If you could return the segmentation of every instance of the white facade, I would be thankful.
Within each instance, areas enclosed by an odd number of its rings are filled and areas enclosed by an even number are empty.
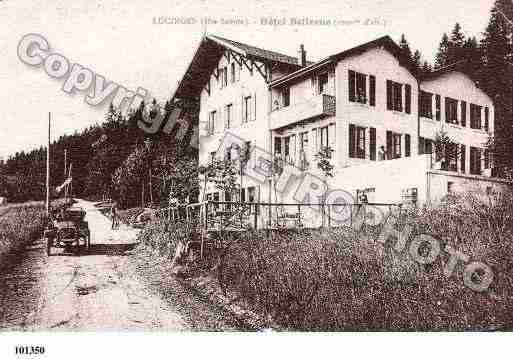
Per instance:
[[[443,131],[458,144],[466,146],[463,154],[460,148],[457,163],[457,172],[465,173],[490,175],[491,160],[484,161],[487,142],[494,131],[494,107],[492,99],[485,93],[477,87],[470,77],[458,71],[453,71],[441,75],[433,79],[429,79],[421,82],[421,90],[433,95],[432,107],[431,112],[433,117],[429,118],[422,110],[420,114],[420,137],[434,140],[437,132]],[[479,171],[471,171],[471,147],[480,151]],[[456,115],[454,119],[447,118],[446,103],[447,98],[455,101]],[[478,105],[480,121],[477,126],[471,126],[471,107]],[[436,119],[436,95],[440,95],[440,116]],[[462,155],[465,157],[462,162]]]
[[[206,127],[200,137],[200,164],[208,164],[227,130],[270,154],[277,155],[301,171],[322,177],[317,165],[316,155],[322,147],[329,146],[333,151],[330,161],[334,166],[334,177],[328,179],[329,187],[345,190],[355,196],[357,190],[372,189],[371,201],[397,203],[402,201],[405,191],[415,191],[419,203],[440,199],[449,192],[464,190],[473,186],[488,191],[505,183],[490,178],[491,159],[485,160],[485,145],[494,130],[494,109],[492,100],[464,73],[450,70],[421,81],[412,73],[394,48],[388,37],[356,51],[334,56],[292,72],[281,69],[272,71],[273,66],[268,66],[269,73],[264,74],[250,70],[227,51],[210,77],[209,87],[200,93],[200,124],[211,124],[214,115],[214,129]],[[442,130],[454,141],[465,148],[464,156],[460,152],[455,168],[441,168],[430,155],[424,155],[426,144]],[[253,199],[264,202],[291,201],[294,190],[277,197],[272,194],[268,182],[259,182],[243,175],[242,188],[252,187]],[[433,94],[431,106],[432,119],[421,115],[420,91]],[[471,103],[474,110],[480,105],[480,128],[471,128]],[[456,100],[457,111],[450,119],[453,123],[446,122],[446,97],[451,104]],[[223,194],[212,197],[216,189],[210,186],[205,190],[210,199],[225,200]],[[465,127],[462,123],[462,108],[465,108]],[[482,162],[476,174],[476,158]],[[263,69],[267,62],[254,62]],[[438,108],[436,94],[440,99]],[[233,67],[236,73],[232,79]]]
[[[199,120],[201,125],[199,156],[199,164],[206,164],[211,160],[211,156],[215,153],[218,158],[224,156],[224,153],[218,153],[222,141],[227,131],[251,143],[251,146],[257,146],[261,148],[269,148],[269,129],[267,120],[269,105],[269,100],[266,80],[254,68],[252,72],[243,63],[242,67],[230,53],[226,51],[217,66],[216,73],[211,74],[209,87],[210,93],[205,89],[201,92]],[[244,178],[243,187],[255,187],[255,196],[262,200],[260,184],[248,178]],[[210,183],[206,190],[207,194],[219,192]],[[224,194],[218,193],[217,198],[221,201],[225,200]],[[212,129],[211,115],[215,112],[215,118]],[[225,69],[227,70],[226,81],[223,77]],[[236,71],[233,79],[232,72],[233,67]]]

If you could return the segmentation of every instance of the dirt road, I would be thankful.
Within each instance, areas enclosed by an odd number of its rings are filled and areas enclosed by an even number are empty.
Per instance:
[[[45,253],[45,246],[42,240],[37,241],[23,252],[13,255],[13,266],[4,270],[0,274],[1,305],[0,310],[0,329],[7,330],[186,330],[194,329],[207,330],[236,329],[236,325],[226,314],[204,302],[175,282],[168,288],[164,299],[143,280],[138,275],[134,265],[130,260],[131,253],[136,244],[136,230],[123,226],[118,230],[111,230],[109,221],[90,202],[80,201],[77,205],[83,207],[87,212],[86,216],[91,232],[91,251],[76,255],[64,254],[61,249],[55,249],[55,255],[47,257]]]

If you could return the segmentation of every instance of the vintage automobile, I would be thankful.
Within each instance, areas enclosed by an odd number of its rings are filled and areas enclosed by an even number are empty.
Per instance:
[[[55,215],[53,220],[51,220],[44,232],[44,236],[46,240],[47,248],[47,255],[50,256],[52,247],[60,247],[65,249],[65,252],[70,252],[73,248],[78,250],[82,247],[89,251],[90,245],[90,233],[87,221],[84,220],[86,213],[81,207],[71,207]]]

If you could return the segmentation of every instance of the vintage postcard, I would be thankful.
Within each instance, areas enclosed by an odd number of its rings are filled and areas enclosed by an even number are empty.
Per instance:
[[[239,1],[0,0],[0,258],[0,345],[0,357],[51,358],[77,357],[159,357],[180,346],[182,355],[213,355],[216,350],[239,348],[233,353],[268,351],[267,355],[329,355],[343,341],[348,354],[376,356],[396,347],[390,340],[368,345],[385,335],[400,344],[415,339],[412,332],[436,332],[441,342],[458,332],[510,332],[513,328],[513,8],[512,0],[448,1],[350,0],[342,1]],[[446,345],[477,356],[475,333],[467,345]]]

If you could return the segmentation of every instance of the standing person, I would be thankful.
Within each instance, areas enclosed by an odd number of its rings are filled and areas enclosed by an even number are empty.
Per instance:
[[[381,161],[385,160],[386,158],[386,152],[384,146],[380,146],[378,153],[378,160]]]
[[[111,207],[111,215],[112,225],[112,229],[116,229],[119,225],[118,211],[116,202],[114,202]]]

